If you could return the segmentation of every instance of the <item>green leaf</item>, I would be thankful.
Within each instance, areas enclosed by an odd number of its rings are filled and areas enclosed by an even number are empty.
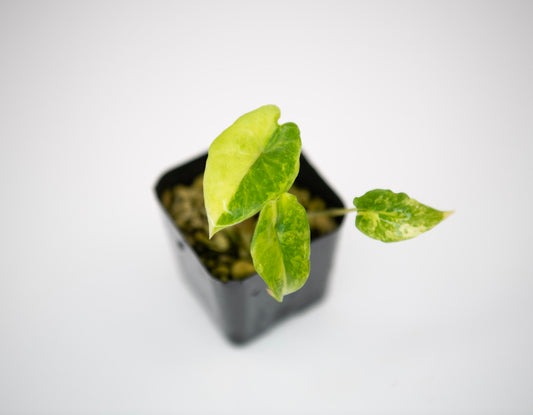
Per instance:
[[[255,269],[269,287],[269,292],[277,301],[282,302],[283,296],[299,290],[305,283],[309,275],[310,265],[309,259],[310,251],[310,229],[305,209],[298,202],[294,195],[285,192],[278,200],[267,203],[261,211],[251,244],[251,253]]]
[[[369,237],[386,242],[394,242],[409,239],[429,230],[453,213],[453,211],[440,211],[425,205],[411,198],[404,193],[395,193],[389,190],[375,189],[360,197],[356,197],[353,202],[357,210],[356,225],[358,229]]]
[[[223,228],[240,222],[256,214],[268,201],[275,200],[289,189],[298,174],[301,145],[299,130],[295,124],[289,123],[280,126],[276,123],[280,116],[280,109],[273,105],[266,105],[242,116],[214,140],[210,147],[204,175],[204,197],[208,217],[210,237]]]

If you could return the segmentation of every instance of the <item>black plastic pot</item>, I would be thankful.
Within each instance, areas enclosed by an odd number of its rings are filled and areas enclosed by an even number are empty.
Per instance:
[[[189,185],[200,174],[204,171],[207,156],[206,154],[163,174],[155,185],[155,191],[164,215],[182,270],[182,274],[208,310],[214,320],[228,339],[235,343],[243,343],[263,332],[287,316],[303,309],[320,300],[324,295],[340,226],[332,233],[313,239],[311,243],[311,270],[308,280],[302,289],[285,297],[281,304],[276,301],[266,292],[266,285],[257,273],[243,280],[223,282],[210,274],[163,206],[161,196],[164,190],[179,184]],[[307,189],[314,195],[320,196],[329,207],[343,207],[343,202],[302,155],[300,161],[300,172],[295,184]],[[337,222],[341,226],[344,217],[337,217]]]

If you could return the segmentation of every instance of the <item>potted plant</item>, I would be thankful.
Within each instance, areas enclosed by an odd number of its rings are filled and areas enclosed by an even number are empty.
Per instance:
[[[344,208],[342,202],[301,153],[301,141],[298,127],[293,123],[278,125],[280,110],[276,106],[267,105],[243,115],[217,137],[210,146],[209,153],[164,174],[156,184],[156,193],[163,208],[173,238],[176,242],[184,275],[227,337],[233,342],[242,343],[261,333],[281,319],[318,301],[324,294],[339,227],[346,213],[356,212],[356,227],[368,236],[386,242],[394,242],[412,238],[430,229],[452,213],[437,210],[422,204],[402,193],[376,189],[354,199],[354,208]]]

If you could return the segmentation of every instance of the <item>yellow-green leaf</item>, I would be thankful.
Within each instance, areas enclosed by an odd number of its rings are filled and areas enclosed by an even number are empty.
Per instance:
[[[310,265],[309,259],[310,253],[310,231],[306,211],[298,202],[294,195],[285,192],[278,200],[267,203],[261,211],[251,244],[251,252],[255,269],[269,287],[269,292],[277,301],[282,302],[283,296],[299,290],[305,283],[309,275]]]
[[[372,238],[386,242],[395,242],[413,238],[429,230],[453,213],[453,211],[440,211],[425,205],[411,198],[404,193],[395,193],[389,190],[375,189],[360,197],[356,197],[353,202],[357,210],[356,225],[359,230]]]
[[[266,105],[244,115],[217,137],[210,146],[204,176],[204,195],[209,225],[210,237],[223,228],[240,222],[256,214],[269,201],[274,200],[289,189],[298,174],[301,145],[299,130],[295,124],[289,123],[279,126],[277,122],[280,116],[280,109],[273,105]]]

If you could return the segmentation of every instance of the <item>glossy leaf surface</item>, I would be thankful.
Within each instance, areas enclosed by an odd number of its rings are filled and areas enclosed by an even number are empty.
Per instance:
[[[354,199],[354,204],[357,209],[356,225],[359,230],[372,238],[386,242],[395,242],[413,238],[429,230],[446,218],[453,212],[440,211],[425,205],[411,198],[404,193],[395,193],[389,190],[375,189],[362,196]]]
[[[274,200],[289,189],[298,174],[301,145],[299,130],[295,124],[289,123],[279,126],[277,122],[280,116],[280,109],[273,105],[266,105],[242,116],[214,140],[209,149],[204,178],[204,195],[209,224],[210,237],[223,228],[240,222],[254,215],[269,201]]]
[[[285,192],[278,200],[267,203],[261,211],[251,244],[251,252],[255,269],[269,287],[269,292],[277,301],[282,302],[283,296],[299,290],[305,283],[308,277],[310,269],[310,231],[306,211],[298,202],[295,196]]]

